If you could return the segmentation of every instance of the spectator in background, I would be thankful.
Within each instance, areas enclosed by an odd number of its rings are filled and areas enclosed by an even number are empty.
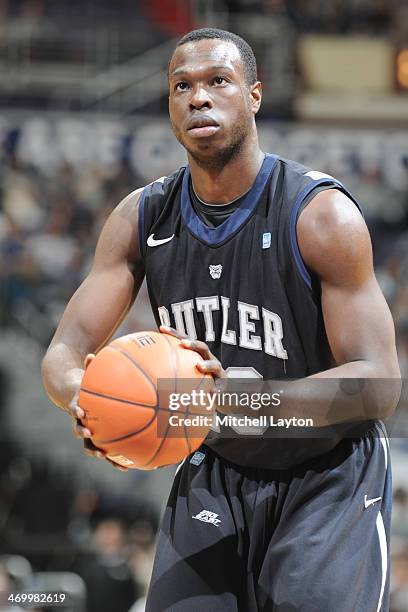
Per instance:
[[[18,591],[16,586],[9,574],[6,566],[0,563],[0,608],[1,612],[44,612],[44,608],[32,607],[28,607],[26,603],[23,608],[16,604],[9,601],[9,595],[12,593],[16,594]]]
[[[87,586],[87,612],[127,612],[133,603],[140,595],[133,579],[131,570],[127,560],[127,532],[122,522],[114,518],[101,520],[96,527],[93,536],[93,551],[79,559],[74,567],[75,571],[83,578]]]
[[[0,563],[0,610],[3,612],[23,612],[23,609],[19,606],[8,601],[9,594],[15,591],[15,586],[7,570],[6,566]]]
[[[390,612],[406,612],[408,609],[408,548],[406,544],[400,545],[399,549],[392,554],[392,568],[393,568],[391,584],[391,595]]]
[[[407,490],[399,486],[394,492],[393,499],[392,531],[394,535],[408,537],[408,495]]]
[[[45,228],[28,239],[26,246],[28,255],[36,266],[41,276],[64,283],[64,277],[74,265],[75,259],[78,254],[79,247],[78,243],[69,231],[70,224],[72,219],[74,204],[70,201],[65,199],[57,201],[50,211]]]
[[[8,321],[16,306],[27,300],[35,305],[50,321],[50,335],[53,330],[53,317],[59,318],[60,310],[88,270],[97,234],[112,209],[112,203],[120,199],[137,185],[137,179],[127,164],[119,164],[113,172],[89,165],[77,170],[65,162],[49,177],[35,170],[11,153],[6,158],[2,170],[2,193],[0,213],[0,310],[3,321]]]
[[[20,226],[11,218],[4,214],[5,224],[5,230],[0,240],[0,309],[1,319],[3,323],[8,321],[12,312],[15,303],[25,299],[30,299],[34,301],[33,284],[36,285],[36,275],[32,263],[26,255],[25,248],[26,235]]]
[[[322,0],[284,0],[289,15],[300,32],[312,32],[328,34],[358,32],[368,32],[372,33],[383,32],[391,23],[392,8],[391,3],[384,0],[333,0],[329,2]],[[274,3],[281,0],[263,0],[267,4]]]

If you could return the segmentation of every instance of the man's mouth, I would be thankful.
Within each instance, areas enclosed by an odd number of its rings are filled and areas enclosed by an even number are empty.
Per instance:
[[[188,133],[191,137],[196,138],[208,137],[212,135],[218,131],[220,127],[214,120],[208,117],[204,117],[191,120],[189,124],[187,129]]]

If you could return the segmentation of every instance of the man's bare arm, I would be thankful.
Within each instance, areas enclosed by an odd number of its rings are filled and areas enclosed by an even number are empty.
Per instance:
[[[70,300],[43,361],[42,368],[43,381],[48,394],[54,403],[66,410],[79,386],[83,374],[84,360],[87,354],[95,352],[108,341],[132,305],[144,277],[144,271],[139,249],[138,224],[138,211],[141,188],[127,196],[112,212],[105,225],[99,238],[91,271]]]
[[[327,190],[317,195],[301,213],[297,226],[298,243],[305,265],[320,279],[322,306],[326,332],[336,366],[303,379],[290,382],[264,381],[260,390],[268,394],[284,390],[280,407],[266,406],[255,415],[264,414],[276,417],[312,418],[316,427],[344,422],[388,418],[393,412],[398,402],[401,387],[400,374],[395,344],[395,333],[391,314],[374,275],[371,243],[367,227],[357,207],[339,190]],[[201,353],[205,361],[200,368],[221,378],[225,376],[222,366],[203,343],[198,341],[187,341],[186,346]],[[254,416],[252,408],[220,407],[220,411],[228,413],[233,412]],[[236,390],[233,381],[223,381],[219,389]],[[341,379],[365,379],[365,385],[354,385],[351,381],[340,384]]]
[[[395,333],[391,314],[374,274],[371,240],[364,220],[354,203],[338,190],[328,190],[318,194],[301,213],[297,226],[298,243],[304,261],[309,270],[320,278],[322,307],[327,338],[337,367],[317,373],[308,379],[285,385],[285,397],[282,404],[282,417],[289,413],[300,418],[312,417],[316,426],[329,425],[346,421],[355,421],[386,418],[392,415],[399,400],[400,388],[400,373],[395,343]],[[339,385],[339,379],[366,379],[363,386],[344,383]],[[314,382],[309,379],[327,379]]]
[[[327,372],[328,377],[381,378],[398,378],[400,374],[396,350],[394,326],[389,308],[379,287],[374,273],[371,241],[365,222],[357,208],[344,194],[337,190],[328,190],[317,195],[299,217],[297,231],[300,250],[307,267],[320,278],[322,293],[322,306],[326,332],[333,355],[338,367]]]

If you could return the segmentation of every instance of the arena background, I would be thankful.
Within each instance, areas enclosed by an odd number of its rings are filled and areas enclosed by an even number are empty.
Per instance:
[[[402,374],[408,374],[408,0],[189,0],[0,0],[0,492],[0,593],[11,589],[68,590],[71,594],[66,610],[101,612],[141,612],[154,548],[154,540],[161,509],[168,493],[174,469],[120,473],[105,462],[84,456],[81,442],[72,436],[70,418],[49,403],[41,386],[39,363],[66,303],[89,268],[95,241],[107,215],[126,193],[176,168],[186,157],[172,135],[167,118],[166,75],[167,61],[177,39],[191,29],[208,25],[231,29],[252,43],[264,86],[264,100],[258,123],[263,147],[340,178],[360,201],[372,233],[377,274],[395,319]],[[394,468],[392,612],[408,611],[408,445],[402,419],[391,440]],[[144,289],[119,333],[155,328]]]

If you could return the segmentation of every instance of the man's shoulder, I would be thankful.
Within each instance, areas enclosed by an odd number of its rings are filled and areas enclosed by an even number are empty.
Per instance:
[[[303,164],[298,161],[278,156],[278,162],[281,169],[287,174],[289,178],[295,179],[296,178],[300,181],[309,182],[326,180],[327,181],[333,181],[337,183],[341,183],[338,179],[327,172]]]
[[[180,181],[184,173],[185,167],[186,166],[182,166],[168,175],[160,177],[152,181],[145,186],[142,191],[142,197],[144,200],[153,198],[157,200],[157,196],[165,196],[173,187],[176,182]]]
[[[124,197],[120,203],[116,207],[112,214],[128,217],[133,220],[136,218],[144,218],[147,212],[154,215],[156,211],[160,211],[167,199],[168,194],[170,194],[176,181],[182,176],[185,166],[180,168],[168,175],[159,177],[141,187],[134,190]]]
[[[282,168],[286,171],[292,172],[301,176],[312,170],[311,168],[306,166],[295,160],[279,156],[278,155],[278,162]]]
[[[297,209],[315,193],[327,189],[340,189],[341,191],[348,192],[343,184],[335,177],[326,172],[311,168],[297,161],[278,156],[274,171],[275,177],[279,176],[279,180],[276,180],[276,187],[288,207]]]

